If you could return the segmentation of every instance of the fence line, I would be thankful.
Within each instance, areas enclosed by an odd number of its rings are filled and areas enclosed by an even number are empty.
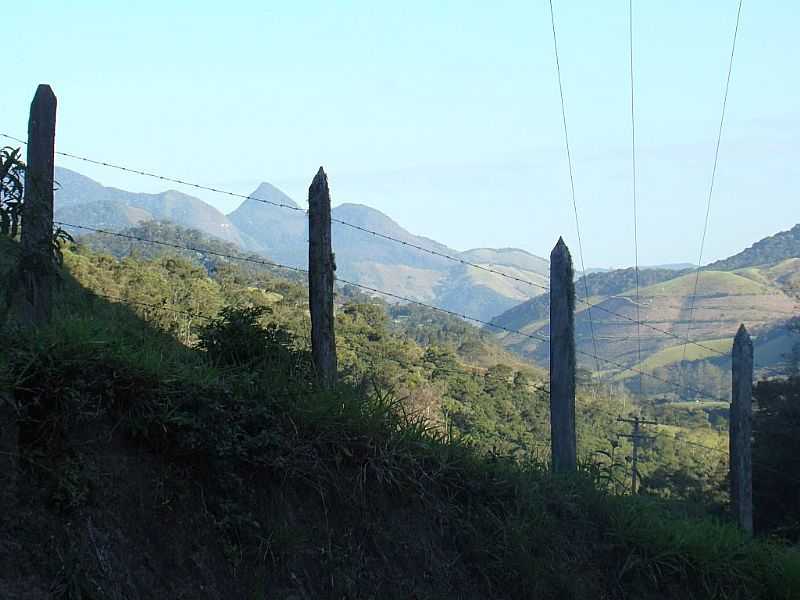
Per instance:
[[[85,157],[61,151],[55,151],[58,155],[102,166],[203,190],[239,198],[252,200],[274,206],[300,212],[306,212],[302,208],[282,203],[278,203],[248,195],[237,193],[158,174]],[[549,287],[524,278],[519,277],[469,261],[430,249],[332,217],[332,222],[399,244],[454,262],[540,289],[545,292],[549,291]],[[576,297],[576,301],[590,309],[594,309],[667,336],[683,343],[690,344],[721,356],[729,356],[726,354],[692,339],[655,326],[645,321],[641,321],[597,304],[588,301],[588,297],[583,299]],[[0,132],[0,136],[26,145],[28,141]],[[584,284],[587,274],[583,273]]]
[[[286,265],[267,260],[250,257],[229,255],[214,251],[157,240],[75,224],[59,221],[54,223],[63,227],[72,227],[107,235],[178,249],[187,250],[203,254],[211,255],[238,261],[246,262],[308,274],[308,269]],[[541,342],[550,342],[546,336],[527,333],[461,313],[426,303],[397,294],[341,278],[337,278],[338,282],[407,303],[419,306],[508,333]],[[678,384],[661,377],[621,363],[577,349],[576,353],[589,357],[618,368],[622,372],[630,371],[661,382],[678,390],[686,389],[700,396],[716,401],[727,402],[727,400],[715,397],[699,389]]]

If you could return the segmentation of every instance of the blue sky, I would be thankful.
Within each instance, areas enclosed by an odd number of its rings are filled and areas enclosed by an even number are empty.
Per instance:
[[[359,202],[378,208],[415,233],[431,237],[457,248],[515,246],[546,256],[560,234],[577,251],[547,0],[484,2],[100,2],[18,2],[2,9],[7,49],[12,47],[12,76],[5,77],[0,94],[0,131],[25,136],[28,106],[37,83],[50,82],[59,98],[57,148],[249,194],[261,180],[273,182],[302,204],[308,184],[320,164],[329,172],[334,203]],[[697,260],[736,9],[737,0],[634,0],[634,26],[641,265]],[[705,258],[718,259],[800,221],[800,101],[799,7],[793,1],[744,0]],[[554,0],[586,266],[619,266],[633,263],[627,20],[627,0]],[[163,190],[158,182],[65,160],[59,162],[109,185],[143,191]],[[207,194],[201,197],[227,212],[235,207],[234,199]]]

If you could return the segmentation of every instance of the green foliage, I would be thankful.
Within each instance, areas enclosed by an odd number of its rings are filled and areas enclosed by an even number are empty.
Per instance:
[[[788,598],[797,591],[788,576],[798,565],[773,546],[749,542],[732,528],[671,513],[651,501],[612,497],[596,489],[589,477],[552,478],[542,466],[493,454],[487,460],[457,440],[447,441],[421,419],[405,415],[391,395],[343,390],[333,396],[276,384],[276,372],[264,377],[244,366],[229,368],[224,375],[205,364],[207,354],[175,346],[171,352],[166,338],[135,334],[135,318],[122,307],[101,306],[92,320],[72,313],[36,340],[27,339],[11,353],[7,366],[15,385],[45,397],[51,390],[73,400],[58,409],[66,425],[80,413],[119,424],[116,429],[175,463],[198,465],[195,477],[212,468],[206,487],[209,526],[218,529],[223,554],[237,572],[246,572],[263,552],[263,540],[270,540],[269,548],[288,569],[299,557],[326,542],[312,537],[289,538],[281,517],[288,508],[270,503],[263,512],[259,500],[270,486],[284,486],[284,494],[323,495],[329,519],[342,520],[354,507],[361,519],[379,520],[395,505],[424,519],[427,514],[440,514],[446,542],[459,549],[460,557],[451,568],[476,570],[488,597],[599,597],[623,592],[635,598],[656,594],[700,598]],[[324,570],[343,582],[357,550],[339,541],[335,552],[323,555]],[[65,481],[66,500],[82,498],[80,476],[68,469]],[[488,372],[482,385],[496,390],[512,376],[507,367]],[[288,398],[276,392],[276,388],[295,390]]]
[[[198,347],[207,352],[210,359],[216,365],[280,369],[286,372],[301,370],[309,371],[309,361],[307,353],[302,354],[297,351],[297,343],[292,334],[272,322],[262,327],[260,321],[271,311],[266,307],[261,306],[245,307],[228,307],[221,309],[219,317],[213,320],[199,332]]]
[[[759,381],[754,390],[756,409],[753,416],[753,468],[754,518],[757,531],[773,533],[796,541],[800,540],[800,496],[798,492],[800,484],[800,378],[791,378]]]
[[[291,574],[304,572],[307,597],[346,596],[380,588],[379,579],[392,573],[387,564],[399,564],[403,579],[418,578],[418,569],[404,562],[426,552],[404,550],[399,541],[406,535],[410,549],[429,544],[434,561],[426,564],[433,597],[456,596],[471,577],[475,597],[529,598],[596,597],[787,598],[798,592],[798,560],[774,545],[748,541],[731,527],[691,518],[662,502],[610,495],[596,469],[568,478],[551,477],[536,449],[547,444],[547,396],[534,391],[535,379],[509,365],[469,368],[449,345],[423,347],[389,329],[380,305],[359,301],[339,307],[336,326],[345,369],[353,378],[331,394],[310,387],[305,343],[293,335],[303,322],[301,305],[238,286],[238,273],[221,280],[207,278],[204,270],[178,257],[118,260],[66,247],[65,264],[104,291],[167,300],[171,306],[213,309],[211,325],[199,327],[189,344],[153,312],[88,297],[82,290],[66,285],[57,317],[47,328],[2,347],[2,387],[26,408],[37,398],[54,433],[41,449],[41,461],[59,478],[55,497],[64,511],[97,510],[91,498],[97,475],[89,466],[94,454],[120,438],[147,449],[167,466],[153,488],[168,514],[188,518],[175,490],[183,479],[204,506],[194,522],[215,532],[220,552],[237,575],[261,573],[260,581],[292,581]],[[612,398],[602,390],[579,398],[579,445],[587,451],[606,447],[616,413]],[[444,412],[444,424],[408,407],[426,398]],[[58,466],[62,456],[80,457],[80,469],[73,460]],[[390,524],[394,515],[404,515],[399,525]]]
[[[14,238],[18,235],[24,192],[24,180],[25,166],[21,158],[20,148],[3,147],[0,151],[0,234]]]

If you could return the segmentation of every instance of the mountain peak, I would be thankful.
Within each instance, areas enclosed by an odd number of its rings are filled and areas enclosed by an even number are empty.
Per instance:
[[[262,182],[243,204],[254,201],[265,201],[269,203],[273,203],[291,207],[292,208],[300,208],[299,205],[280,189],[267,182]]]

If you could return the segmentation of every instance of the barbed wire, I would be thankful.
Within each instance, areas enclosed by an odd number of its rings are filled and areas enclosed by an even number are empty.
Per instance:
[[[292,205],[274,202],[249,195],[241,194],[147,171],[137,169],[57,150],[55,154],[97,165],[117,169],[130,173],[153,178],[190,187],[243,199],[248,199],[278,207],[306,213],[305,209]],[[549,287],[536,282],[456,257],[350,223],[340,219],[332,218],[332,222],[424,252],[454,262],[471,267],[548,292]],[[576,301],[591,309],[597,310],[675,339],[704,349],[720,356],[727,356],[727,354],[705,345],[698,341],[652,325],[646,321],[637,321],[636,319],[588,301],[588,297],[584,298],[576,297]],[[28,142],[15,136],[0,132],[0,136],[24,144]],[[584,271],[580,277],[584,279],[585,288],[587,275]],[[547,275],[541,275],[546,279]]]
[[[303,273],[309,273],[307,269],[292,266],[252,257],[230,255],[224,253],[147,238],[140,236],[69,223],[55,220],[54,224],[64,227],[72,227],[107,235],[178,249],[187,250],[203,254],[208,254],[233,260],[241,261]],[[550,342],[545,336],[528,333],[477,318],[466,314],[429,304],[398,294],[363,284],[337,277],[339,283],[352,286],[363,290],[429,309],[444,314],[480,324],[492,328],[539,342]],[[725,401],[710,395],[699,389],[688,386],[682,386],[659,376],[641,370],[576,348],[576,353],[616,367],[622,372],[629,371],[643,375],[666,384],[679,390],[686,388],[698,395],[718,401]]]
[[[166,311],[211,322],[216,319],[198,313],[177,309],[160,304],[156,304],[139,301],[128,298],[85,290],[89,296],[105,299],[120,304],[140,306],[156,310]],[[654,434],[656,438],[664,438],[681,444],[685,444],[728,456],[728,451],[673,435],[662,431]],[[439,367],[434,367],[433,372],[441,372],[464,375],[472,375],[477,373],[475,366],[465,365],[464,369],[447,369]],[[612,418],[619,416],[595,405],[588,407],[587,412],[592,413],[599,413]],[[542,384],[535,382],[529,382],[530,387],[537,391],[549,396],[551,391]],[[771,472],[785,475],[784,472],[756,461],[754,465]],[[682,429],[690,431],[708,429],[702,425],[693,427],[682,425],[677,425]],[[789,478],[793,481],[800,483],[800,479]]]

